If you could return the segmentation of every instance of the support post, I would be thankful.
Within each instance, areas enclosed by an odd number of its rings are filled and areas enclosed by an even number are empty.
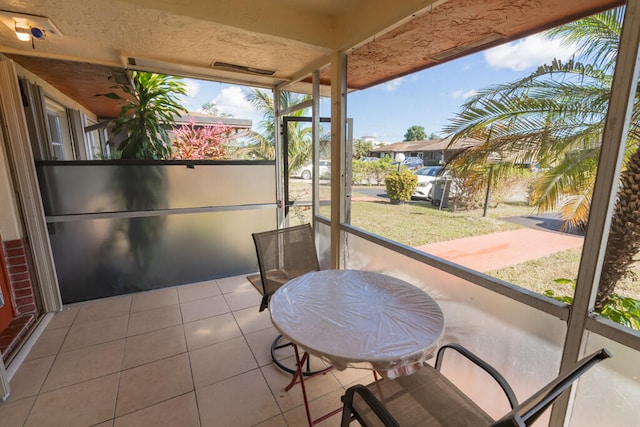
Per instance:
[[[490,190],[493,172],[494,165],[492,164],[491,163],[489,171],[488,180],[485,198],[483,213],[483,217],[487,217],[487,211],[489,202],[490,194]]]
[[[634,0],[627,2],[621,33],[617,61],[611,88],[610,99],[603,135],[598,165],[590,211],[576,283],[574,298],[569,317],[566,338],[560,368],[561,375],[582,356],[586,325],[593,309],[607,243],[609,230],[617,193],[617,182],[620,175],[638,81],[639,64],[640,26],[640,1]],[[572,396],[566,394],[559,397],[553,406],[549,425],[554,426],[567,425],[569,420],[569,409]]]
[[[332,269],[339,269],[342,250],[342,243],[340,227],[345,217],[345,166],[346,104],[346,90],[347,56],[342,52],[337,52],[332,59],[331,84],[331,191],[331,246],[330,265]]]

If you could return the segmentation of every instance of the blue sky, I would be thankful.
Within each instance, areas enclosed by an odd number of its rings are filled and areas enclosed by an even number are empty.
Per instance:
[[[381,141],[390,142],[402,141],[406,130],[414,125],[424,126],[426,133],[439,132],[455,114],[468,96],[489,85],[511,81],[527,74],[543,63],[550,62],[553,58],[568,59],[574,52],[573,46],[562,46],[557,42],[552,42],[539,36],[532,36],[521,40],[503,45],[447,63],[364,90],[349,94],[347,100],[347,115],[354,120],[354,138],[372,136]],[[253,110],[245,97],[246,88],[233,85],[186,79],[190,94],[186,101],[187,108],[191,111],[200,111],[203,104],[212,100],[218,107],[219,111],[237,118],[251,119],[255,130],[262,117],[260,113]],[[322,114],[328,114],[327,108],[322,108]]]

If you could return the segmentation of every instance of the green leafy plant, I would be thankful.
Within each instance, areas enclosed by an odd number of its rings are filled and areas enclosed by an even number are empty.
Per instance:
[[[613,293],[599,314],[604,317],[614,322],[636,330],[640,330],[640,300],[629,297],[624,297]],[[556,295],[553,290],[545,290],[544,295],[555,299],[569,305],[573,303],[573,297],[570,296]],[[575,280],[567,279],[557,279],[553,281],[559,284],[571,284],[575,290]]]
[[[172,128],[175,123],[175,117],[188,111],[179,103],[179,97],[187,95],[186,86],[179,78],[151,73],[133,71],[131,75],[133,85],[119,85],[112,87],[124,92],[125,96],[112,92],[97,95],[122,101],[124,104],[119,112],[119,116],[113,123],[113,132],[123,137],[117,148],[121,158],[126,159],[169,159],[171,155],[171,146],[167,128]]]
[[[546,32],[548,36],[567,45],[577,45],[576,55],[565,61],[555,59],[518,80],[481,89],[468,98],[457,115],[443,131],[451,136],[453,141],[463,137],[478,139],[482,144],[464,152],[458,157],[459,165],[483,164],[491,152],[508,152],[511,158],[495,169],[497,181],[509,168],[537,162],[543,167],[538,171],[531,193],[532,202],[539,211],[558,211],[566,227],[580,229],[587,225],[600,152],[609,150],[608,141],[602,138],[609,108],[610,94],[625,8],[619,7],[562,25]],[[640,251],[640,225],[637,200],[640,184],[640,102],[634,102],[630,120],[622,168],[594,307],[602,313],[610,297],[635,263],[635,258]]]
[[[400,172],[395,171],[388,174],[385,179],[385,185],[387,193],[392,202],[397,201],[404,202],[410,200],[412,195],[416,188],[417,184],[417,176],[412,172],[405,170],[401,170]]]
[[[386,175],[392,171],[396,170],[396,166],[391,164],[391,158],[382,158],[376,161],[363,162],[359,160],[354,160],[352,163],[352,181],[354,184],[367,185],[381,185],[384,181]]]

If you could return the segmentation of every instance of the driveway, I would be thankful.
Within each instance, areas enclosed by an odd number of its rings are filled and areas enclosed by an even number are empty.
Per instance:
[[[526,227],[544,231],[555,231],[560,232],[562,225],[562,221],[559,214],[555,213],[549,213],[547,214],[525,216],[517,216],[500,218],[501,220],[521,225]],[[581,236],[585,235],[583,230],[568,230],[561,232]]]

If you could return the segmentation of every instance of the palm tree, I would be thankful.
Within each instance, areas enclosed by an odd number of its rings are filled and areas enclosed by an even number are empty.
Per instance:
[[[473,137],[485,142],[476,149],[468,150],[456,162],[472,169],[485,162],[490,153],[497,152],[509,160],[499,168],[503,171],[514,165],[538,161],[546,169],[540,175],[532,194],[534,203],[541,210],[559,209],[567,227],[583,227],[587,221],[609,98],[623,15],[623,8],[610,10],[548,31],[546,36],[577,45],[576,57],[566,62],[555,60],[550,64],[541,66],[533,73],[515,82],[489,87],[480,91],[462,106],[462,110],[445,129],[455,140],[462,137]],[[628,138],[626,154],[595,307],[599,311],[607,304],[619,279],[626,275],[640,248],[640,206],[638,202],[638,187],[640,183],[640,153],[638,153],[640,132],[640,106],[636,101]]]
[[[252,106],[263,114],[263,119],[260,123],[261,132],[251,132],[254,143],[236,150],[236,154],[240,154],[262,159],[275,159],[275,110],[272,96],[268,91],[252,88],[247,97]],[[300,169],[311,157],[312,150],[311,127],[304,127],[298,122],[289,122],[289,166],[290,170]],[[307,95],[301,95],[289,92],[281,92],[280,102],[282,110],[307,101],[312,98]],[[299,110],[288,115],[302,118],[305,114],[306,110]]]
[[[188,111],[180,104],[180,96],[186,96],[186,86],[179,78],[151,73],[133,71],[131,75],[133,86],[125,85],[115,86],[125,93],[125,97],[113,92],[100,95],[123,101],[119,116],[113,123],[113,131],[117,134],[123,134],[124,138],[119,144],[117,148],[123,159],[169,159],[171,155],[171,145],[169,136],[165,127],[171,127],[175,122],[175,117]]]

